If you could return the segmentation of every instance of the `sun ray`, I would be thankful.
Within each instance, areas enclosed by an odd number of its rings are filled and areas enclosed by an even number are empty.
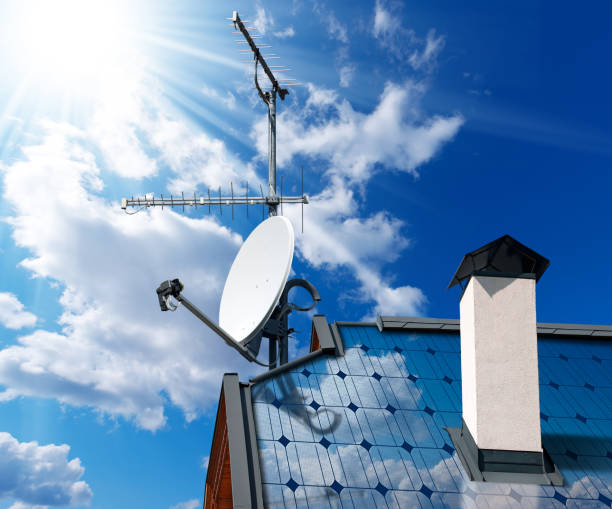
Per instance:
[[[181,81],[176,79],[175,75],[165,71],[160,67],[153,67],[148,71],[153,75],[162,80],[166,86],[164,88],[164,92],[171,102],[184,113],[186,113],[191,117],[220,131],[226,136],[231,138],[242,147],[248,149],[253,149],[250,141],[246,140],[246,136],[240,133],[226,120],[202,104],[202,100],[195,100],[198,95],[203,98],[201,90],[187,81]]]
[[[168,49],[186,55],[224,66],[233,69],[238,69],[242,70],[245,67],[236,59],[220,55],[218,53],[198,48],[166,38],[143,32],[139,32],[141,33],[134,35],[139,39],[144,42],[148,43],[159,48]]]

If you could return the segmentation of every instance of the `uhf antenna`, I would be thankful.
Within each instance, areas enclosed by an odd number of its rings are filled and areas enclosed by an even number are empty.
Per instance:
[[[185,196],[165,198],[161,195],[158,199],[153,195],[142,197],[123,198],[121,202],[121,208],[127,211],[128,207],[135,208],[141,210],[145,208],[161,206],[171,207],[178,206],[183,208],[187,206],[208,206],[210,211],[212,207],[218,207],[222,215],[222,206],[231,206],[233,218],[233,205],[247,205],[247,216],[249,205],[259,205],[268,207],[268,217],[276,216],[278,212],[278,205],[284,203],[302,204],[302,223],[303,221],[303,205],[308,203],[308,197],[304,193],[300,196],[278,196],[276,190],[276,98],[277,94],[283,101],[288,92],[287,88],[282,87],[272,71],[273,68],[281,72],[285,69],[279,66],[269,66],[260,50],[269,45],[258,45],[254,42],[254,38],[260,38],[261,34],[252,36],[236,10],[230,19],[235,29],[240,31],[246,40],[237,42],[247,43],[253,55],[254,69],[254,83],[259,95],[268,108],[268,184],[267,195],[256,196],[248,194],[248,181],[246,187],[246,196],[234,196],[233,183],[231,183],[231,196],[222,196],[220,188],[217,197],[211,196],[209,190],[206,196],[185,197]],[[262,90],[258,78],[258,69],[260,65],[270,82],[272,88],[266,91]],[[278,58],[274,55],[265,55],[269,58]],[[284,86],[296,85],[296,83],[284,84]],[[302,191],[303,189],[303,170],[302,172]]]

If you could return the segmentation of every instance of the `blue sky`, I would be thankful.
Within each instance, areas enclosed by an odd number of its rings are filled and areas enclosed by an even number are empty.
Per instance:
[[[186,312],[160,313],[153,290],[166,277],[181,277],[188,297],[215,317],[226,273],[243,239],[259,223],[260,210],[208,215],[207,211],[151,210],[128,216],[119,209],[120,198],[145,193],[206,193],[207,188],[255,186],[266,180],[265,108],[255,93],[228,18],[234,8],[263,34],[299,85],[278,107],[278,162],[286,193],[299,193],[299,168],[304,166],[305,190],[311,197],[300,234],[300,209],[284,208],[298,235],[294,272],[316,284],[323,298],[317,310],[332,320],[362,320],[378,313],[458,318],[458,290],[445,290],[464,253],[507,233],[549,258],[552,264],[538,285],[538,321],[611,324],[610,205],[612,146],[609,51],[612,46],[611,11],[602,4],[579,8],[570,3],[494,3],[310,2],[237,2],[227,7],[210,2],[4,1],[0,7],[0,66],[0,192],[0,508],[22,509],[58,506],[191,508],[200,506],[222,372],[238,371],[244,380],[256,372]],[[291,322],[300,331],[291,356],[305,352],[310,329],[307,316]]]

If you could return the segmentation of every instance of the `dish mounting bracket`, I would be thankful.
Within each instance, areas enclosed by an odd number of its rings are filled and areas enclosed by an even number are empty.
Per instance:
[[[289,337],[295,330],[289,327],[288,320],[290,313],[294,311],[308,311],[314,308],[321,299],[320,295],[315,287],[309,281],[299,278],[295,278],[288,281],[285,286],[278,303],[269,319],[259,333],[245,344],[246,348],[256,356],[259,352],[262,337],[269,339],[269,368],[274,369],[277,365],[282,365],[288,363],[288,343]],[[299,306],[295,303],[289,302],[288,297],[289,291],[295,287],[300,287],[306,290],[312,299],[312,303],[308,306]]]

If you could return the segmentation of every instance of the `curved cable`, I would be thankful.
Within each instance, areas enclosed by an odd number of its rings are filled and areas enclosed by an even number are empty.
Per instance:
[[[271,363],[267,364],[259,361],[255,358],[251,358],[253,359],[251,361],[263,367],[265,367],[269,368],[273,366],[273,364]],[[275,362],[274,365],[276,364]]]
[[[286,283],[281,299],[288,300],[288,291],[294,287],[300,287],[305,289],[310,295],[313,300],[311,306],[303,307],[298,305],[294,303],[288,302],[289,307],[293,310],[298,311],[308,311],[314,308],[321,299],[320,295],[316,289],[311,283],[306,280],[299,278],[295,278]]]
[[[127,208],[126,210],[125,208],[125,213],[129,215],[133,215],[145,209],[147,207],[143,206],[132,212],[128,212]]]
[[[259,59],[258,58],[258,54],[256,53],[254,58],[255,62],[254,77],[254,82],[257,90],[260,96],[265,103],[269,105],[268,99],[267,99],[266,95],[261,89],[258,82],[257,71]]]

